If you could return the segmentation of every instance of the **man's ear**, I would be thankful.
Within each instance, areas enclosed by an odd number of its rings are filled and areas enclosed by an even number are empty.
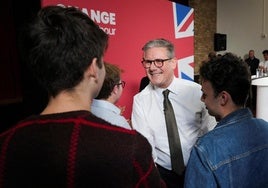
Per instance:
[[[97,58],[93,58],[92,62],[88,67],[85,73],[85,76],[89,78],[90,77],[95,78],[93,79],[98,79],[98,68],[99,70],[97,63]]]
[[[118,85],[115,85],[113,88],[112,93],[117,94],[119,89]]]
[[[177,66],[177,58],[175,56],[172,60],[171,58],[172,63],[172,67],[174,70]]]
[[[230,100],[230,96],[228,92],[224,91],[223,90],[220,94],[220,103],[222,106],[227,105],[225,104],[229,101],[227,100]]]

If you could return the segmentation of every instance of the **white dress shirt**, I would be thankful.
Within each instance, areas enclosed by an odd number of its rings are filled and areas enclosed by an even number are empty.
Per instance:
[[[125,118],[120,114],[121,110],[115,105],[107,101],[103,100],[93,99],[91,106],[91,112],[98,117],[103,119],[110,123],[127,129],[131,129],[130,125],[129,124]]]
[[[200,99],[202,94],[200,85],[192,81],[176,78],[175,77],[168,88],[171,92],[169,94],[169,98],[172,104],[174,110],[182,147],[182,151],[185,165],[187,164],[191,150],[198,137],[202,135],[215,127],[216,123],[215,118],[209,115],[204,104]],[[166,89],[153,87],[150,83],[144,90],[134,96],[132,118],[131,118],[133,129],[135,129],[147,138],[153,149],[153,158],[157,164],[167,169],[171,170],[171,164],[169,146],[164,113],[163,108],[163,99],[164,101],[162,91]]]
[[[267,61],[263,61],[259,63],[259,66],[261,66],[265,68],[268,68],[268,59]]]

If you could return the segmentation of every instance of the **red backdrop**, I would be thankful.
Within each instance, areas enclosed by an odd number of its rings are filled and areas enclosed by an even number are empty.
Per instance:
[[[174,16],[175,11],[179,11],[173,7],[177,4],[166,0],[137,0],[133,1],[117,0],[100,0],[96,1],[72,0],[42,0],[42,6],[50,5],[69,6],[75,6],[77,7],[86,13],[101,27],[110,35],[109,43],[109,47],[104,59],[106,61],[113,64],[119,65],[124,71],[122,75],[122,80],[126,81],[126,86],[122,96],[117,105],[125,108],[123,115],[128,119],[131,115],[132,104],[133,96],[138,92],[140,80],[145,74],[145,72],[141,64],[142,51],[141,50],[142,46],[149,40],[156,38],[165,38],[173,42],[176,48],[176,54],[180,66],[180,61],[187,64],[182,66],[186,73],[189,72],[189,78],[193,78],[193,35],[178,38],[175,34],[177,32],[174,25],[175,21],[178,17]],[[176,71],[176,75],[184,77],[183,76],[180,71]],[[193,17],[192,19],[192,26],[193,24]]]

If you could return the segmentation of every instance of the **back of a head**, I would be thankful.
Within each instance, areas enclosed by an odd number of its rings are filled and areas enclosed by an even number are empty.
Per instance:
[[[211,60],[217,57],[216,54],[217,53],[213,51],[209,53],[208,56],[209,60]]]
[[[93,58],[97,58],[99,68],[102,68],[102,58],[107,47],[108,43],[108,35],[95,24],[88,16],[77,9],[72,7],[66,8],[55,6],[49,6],[41,9],[35,19],[28,26],[22,39],[22,53],[25,57],[30,69],[37,78],[41,85],[48,91],[49,95],[55,96],[61,91],[71,89],[81,82],[85,70],[92,62]]]
[[[208,62],[204,64],[200,67],[200,72],[201,80],[203,80],[211,82],[213,88],[216,95],[223,91],[227,91],[231,96],[234,103],[239,106],[244,106],[248,97],[250,89],[250,85],[251,81],[250,74],[246,63],[239,58],[235,55],[231,53],[227,53],[222,56]]]
[[[106,74],[101,90],[96,98],[97,99],[107,99],[111,94],[115,85],[119,83],[121,78],[121,72],[123,72],[118,66],[108,63],[105,62],[104,65],[106,70]]]

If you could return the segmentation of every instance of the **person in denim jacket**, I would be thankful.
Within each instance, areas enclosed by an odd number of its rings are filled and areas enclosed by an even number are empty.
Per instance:
[[[208,188],[211,187],[232,187],[236,188],[241,187],[245,188],[268,187],[268,122],[261,119],[254,118],[250,110],[245,106],[249,93],[251,81],[249,71],[246,64],[235,55],[231,53],[226,53],[225,55],[209,62],[205,64],[200,68],[200,72],[203,94],[201,99],[205,104],[210,114],[216,117],[219,121],[215,128],[211,131],[199,138],[192,150],[186,171],[185,184],[185,188],[202,187]]]

